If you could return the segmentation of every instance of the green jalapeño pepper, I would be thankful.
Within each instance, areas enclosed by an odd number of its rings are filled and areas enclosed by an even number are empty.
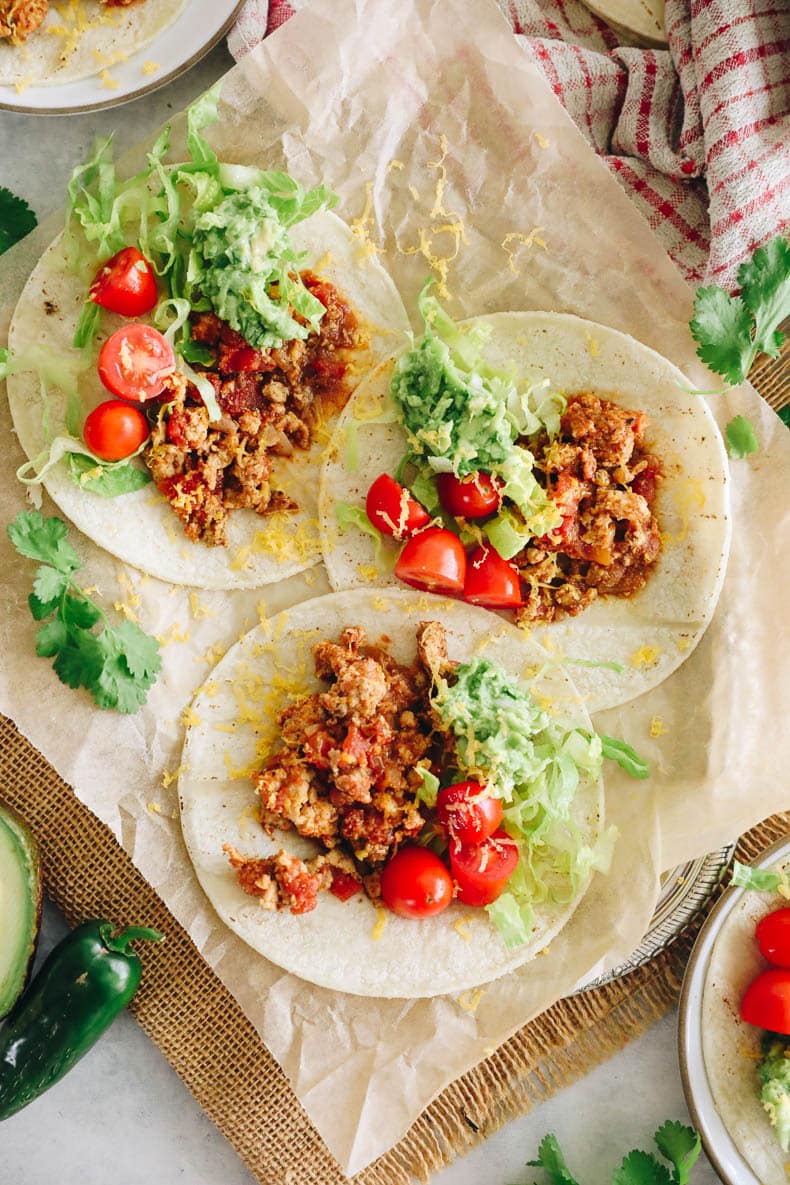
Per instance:
[[[95,1043],[134,996],[140,982],[142,966],[136,954],[128,949],[129,943],[138,939],[161,941],[164,936],[156,930],[134,927],[119,929],[106,920],[91,920],[77,927],[52,950],[41,969],[0,1028],[0,1121],[26,1106],[65,1075]]]

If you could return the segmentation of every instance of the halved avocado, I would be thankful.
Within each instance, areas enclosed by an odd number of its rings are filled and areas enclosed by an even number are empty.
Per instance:
[[[0,803],[0,937],[0,1019],[7,1014],[24,988],[38,938],[42,899],[41,871],[38,848],[35,838],[20,817],[9,808]]]

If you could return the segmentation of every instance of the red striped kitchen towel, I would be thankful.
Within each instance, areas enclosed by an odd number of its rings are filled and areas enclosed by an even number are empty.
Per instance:
[[[516,33],[536,59],[557,96],[586,137],[622,183],[687,279],[695,285],[703,280],[734,288],[739,262],[758,245],[790,226],[790,0],[666,0],[665,24],[669,51],[620,46],[618,35],[577,0],[497,0]],[[309,0],[250,0],[229,38],[230,50],[237,59],[284,22]]]

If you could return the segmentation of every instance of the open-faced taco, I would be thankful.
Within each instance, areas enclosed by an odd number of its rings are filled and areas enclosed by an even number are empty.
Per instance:
[[[381,595],[358,589],[305,602],[245,635],[225,656],[193,703],[179,780],[183,832],[199,880],[218,913],[237,934],[267,958],[308,980],[338,990],[381,996],[429,996],[489,981],[535,956],[570,918],[596,869],[607,865],[613,835],[604,834],[604,806],[600,767],[613,742],[597,736],[568,676],[504,621],[494,630],[485,611],[403,589]]]
[[[71,0],[67,3],[57,0],[50,4],[47,0],[0,0],[0,85],[12,85],[23,88],[29,85],[58,85],[94,75],[142,48],[173,23],[186,5],[186,0]]]
[[[713,946],[706,974],[700,1019],[705,1070],[715,1106],[725,1128],[762,1185],[785,1185],[790,1154],[790,925],[788,864],[786,860],[771,868],[748,869],[741,866],[732,880],[749,888],[727,918]]]
[[[320,460],[332,424],[361,374],[380,362],[408,324],[393,282],[374,259],[360,266],[352,230],[328,209],[337,200],[323,185],[308,191],[287,174],[219,162],[201,130],[217,116],[217,92],[211,91],[188,110],[188,162],[165,164],[170,139],[166,128],[149,153],[147,169],[124,183],[116,179],[107,140],[71,180],[66,231],[43,256],[18,301],[9,334],[8,391],[15,428],[30,461],[20,474],[23,480],[42,481],[55,502],[85,534],[112,553],[152,575],[178,583],[217,588],[255,587],[306,568],[320,559],[316,504]]]
[[[361,383],[340,420],[323,468],[320,507],[325,564],[336,589],[403,582],[502,612],[554,652],[591,663],[578,669],[577,682],[592,711],[622,703],[662,681],[690,654],[711,618],[722,585],[729,547],[728,468],[721,437],[704,401],[686,392],[682,374],[661,356],[622,333],[569,315],[535,312],[500,313],[455,325],[426,289],[419,300],[426,327],[422,338]]]

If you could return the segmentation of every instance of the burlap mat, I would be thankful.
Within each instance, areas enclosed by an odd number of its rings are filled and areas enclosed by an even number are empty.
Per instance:
[[[107,916],[119,922],[155,925],[167,933],[166,944],[140,953],[146,964],[142,985],[131,1007],[137,1019],[263,1185],[341,1185],[346,1179],[324,1146],[281,1072],[231,995],[201,957],[191,940],[112,836],[7,718],[0,717],[0,797],[25,817],[41,843],[46,891],[72,925],[91,916]],[[647,964],[614,983],[555,1004],[483,1062],[441,1093],[397,1146],[354,1178],[355,1185],[410,1185],[415,1176],[424,1180],[515,1116],[524,1113],[599,1064],[645,1030],[675,1003],[689,952],[701,917],[670,947]],[[790,402],[790,350],[779,363],[763,358],[749,377],[775,410]],[[790,813],[772,817],[740,838],[737,857],[748,861],[790,828]]]

